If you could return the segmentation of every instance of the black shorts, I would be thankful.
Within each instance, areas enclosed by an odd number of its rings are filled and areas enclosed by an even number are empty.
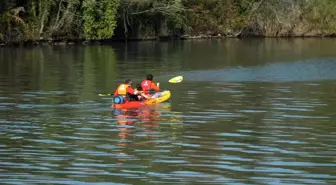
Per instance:
[[[129,93],[126,94],[126,99],[130,101],[140,101],[140,99],[139,99],[138,95],[133,95]]]

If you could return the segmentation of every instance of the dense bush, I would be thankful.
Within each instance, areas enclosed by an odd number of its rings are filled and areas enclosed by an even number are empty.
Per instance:
[[[294,36],[317,35],[330,35],[336,33],[336,1],[332,0],[121,0],[14,0],[2,0],[0,4],[0,42],[14,42],[30,40],[77,39],[109,39],[113,37],[140,38],[164,36],[171,36],[185,34],[195,35],[204,34],[219,34],[233,36]]]

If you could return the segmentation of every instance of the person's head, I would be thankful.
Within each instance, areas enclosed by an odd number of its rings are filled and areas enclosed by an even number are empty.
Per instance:
[[[143,90],[141,84],[137,84],[136,87],[138,91],[142,91]]]
[[[148,80],[152,81],[153,79],[153,75],[152,74],[148,74],[146,78],[146,80]]]
[[[127,79],[126,81],[125,79],[125,84],[132,85],[132,80],[131,79]]]

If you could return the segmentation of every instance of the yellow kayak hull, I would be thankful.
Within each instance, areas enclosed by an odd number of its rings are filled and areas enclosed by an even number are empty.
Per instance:
[[[159,97],[150,99],[149,100],[145,100],[144,103],[147,105],[158,104],[166,101],[169,100],[170,96],[171,98],[171,92],[169,90],[165,90],[167,91],[164,91],[160,93],[161,95]]]

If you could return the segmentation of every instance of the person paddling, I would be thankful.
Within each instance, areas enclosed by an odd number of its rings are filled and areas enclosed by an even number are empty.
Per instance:
[[[120,99],[120,95],[124,100],[126,99],[128,101],[140,101],[137,95],[139,94],[139,92],[131,87],[132,83],[132,81],[131,79],[127,79],[124,84],[120,84],[116,90],[114,94],[114,102],[117,103],[122,103],[125,101],[121,100]]]
[[[146,78],[146,80],[144,80],[141,84],[141,86],[144,92],[144,94],[149,95],[147,94],[151,94],[149,93],[154,90],[155,91],[157,92],[160,91],[159,84],[158,82],[157,85],[153,82],[153,76],[152,74],[148,74]]]
[[[145,95],[143,90],[141,84],[137,84],[136,88],[137,86],[136,90],[140,93],[139,94],[138,96],[139,100],[150,99],[151,97],[147,95]]]

